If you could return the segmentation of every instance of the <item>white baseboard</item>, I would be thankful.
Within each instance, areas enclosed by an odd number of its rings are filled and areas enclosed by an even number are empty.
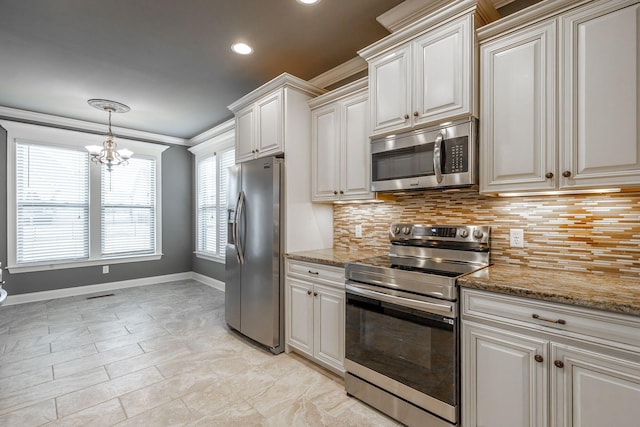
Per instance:
[[[192,279],[200,282],[206,285],[225,292],[225,283],[221,281],[212,278],[195,272],[191,272],[192,276]]]
[[[194,279],[192,271],[172,274],[120,281],[89,285],[45,291],[14,295],[9,295],[6,300],[5,305],[13,305],[67,297],[126,288],[174,281]],[[201,282],[203,280],[195,279]],[[214,279],[206,278],[213,281]]]

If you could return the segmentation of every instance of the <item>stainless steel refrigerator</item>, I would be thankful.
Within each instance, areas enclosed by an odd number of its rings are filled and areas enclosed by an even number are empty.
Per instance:
[[[225,313],[226,321],[229,326],[255,341],[267,347],[275,354],[284,351],[284,304],[282,248],[283,244],[282,234],[284,230],[282,222],[283,179],[284,169],[283,160],[274,156],[242,163],[230,168],[227,219],[226,273],[225,296]]]

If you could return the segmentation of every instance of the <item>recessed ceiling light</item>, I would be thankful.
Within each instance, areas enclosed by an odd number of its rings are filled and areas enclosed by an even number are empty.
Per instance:
[[[248,45],[244,43],[236,43],[231,46],[232,50],[237,53],[243,55],[247,55],[252,53],[253,49]]]
[[[318,3],[321,0],[298,0],[296,1],[302,4],[309,5],[310,5]]]

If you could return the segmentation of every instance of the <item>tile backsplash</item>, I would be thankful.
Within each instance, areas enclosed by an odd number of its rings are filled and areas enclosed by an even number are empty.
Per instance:
[[[388,230],[390,223],[399,222],[434,224],[467,224],[488,225],[492,226],[491,243],[491,263],[601,273],[614,273],[622,276],[640,280],[640,192],[591,195],[537,196],[507,198],[498,198],[480,195],[475,192],[418,192],[414,194],[396,196],[396,201],[387,201],[382,203],[334,204],[334,246],[341,248],[374,249],[385,249],[389,247]],[[509,231],[512,227],[524,229],[524,248],[510,248],[509,243]],[[362,238],[355,238],[354,228],[358,224],[362,225]]]

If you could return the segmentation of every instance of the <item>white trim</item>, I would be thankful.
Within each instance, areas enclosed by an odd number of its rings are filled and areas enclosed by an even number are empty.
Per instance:
[[[204,155],[212,154],[216,151],[222,150],[234,147],[235,143],[235,123],[232,129],[228,129],[223,133],[219,133],[213,137],[187,149],[198,158]]]
[[[192,272],[184,272],[165,275],[141,278],[90,285],[79,286],[54,290],[29,293],[8,296],[5,305],[14,305],[47,300],[88,294],[132,287],[150,285],[168,282],[193,279]]]
[[[200,274],[201,273],[192,272],[192,279],[202,283],[206,285],[224,292],[225,290],[225,283],[216,279]]]
[[[419,19],[422,17],[434,12],[451,2],[448,0],[433,0],[429,2],[422,0],[406,0],[398,5],[377,17],[376,20],[389,31],[393,33]]]
[[[108,265],[126,263],[152,261],[156,261],[161,259],[164,254],[151,254],[149,255],[123,256],[112,258],[92,259],[84,261],[78,261],[55,263],[45,263],[21,265],[19,266],[13,265],[9,265],[6,267],[11,274],[16,274],[28,272],[32,272],[73,268],[87,267],[101,265]]]
[[[351,76],[368,69],[368,64],[362,57],[357,56],[309,80],[311,84],[321,88],[326,88],[331,85],[339,82]]]
[[[351,96],[357,92],[360,91],[366,92],[368,87],[368,77],[362,77],[362,78],[333,90],[317,97],[308,100],[307,102],[310,108],[313,109],[323,105],[331,103],[343,98]]]
[[[226,262],[225,258],[221,256],[217,256],[206,253],[194,251],[195,256],[198,258],[207,260],[224,264]]]
[[[513,2],[514,0],[492,0],[492,4],[493,3],[495,8],[497,9],[502,7]]]
[[[195,136],[188,140],[188,145],[194,146],[203,142],[213,139],[230,131],[235,131],[235,119],[231,119],[198,135]]]
[[[14,119],[29,122],[68,128],[72,128],[105,134],[107,129],[104,123],[96,123],[35,112],[7,107],[0,106],[0,118]],[[188,140],[181,138],[174,137],[142,131],[119,127],[111,127],[117,136],[162,143],[166,143],[180,145],[188,145]]]

